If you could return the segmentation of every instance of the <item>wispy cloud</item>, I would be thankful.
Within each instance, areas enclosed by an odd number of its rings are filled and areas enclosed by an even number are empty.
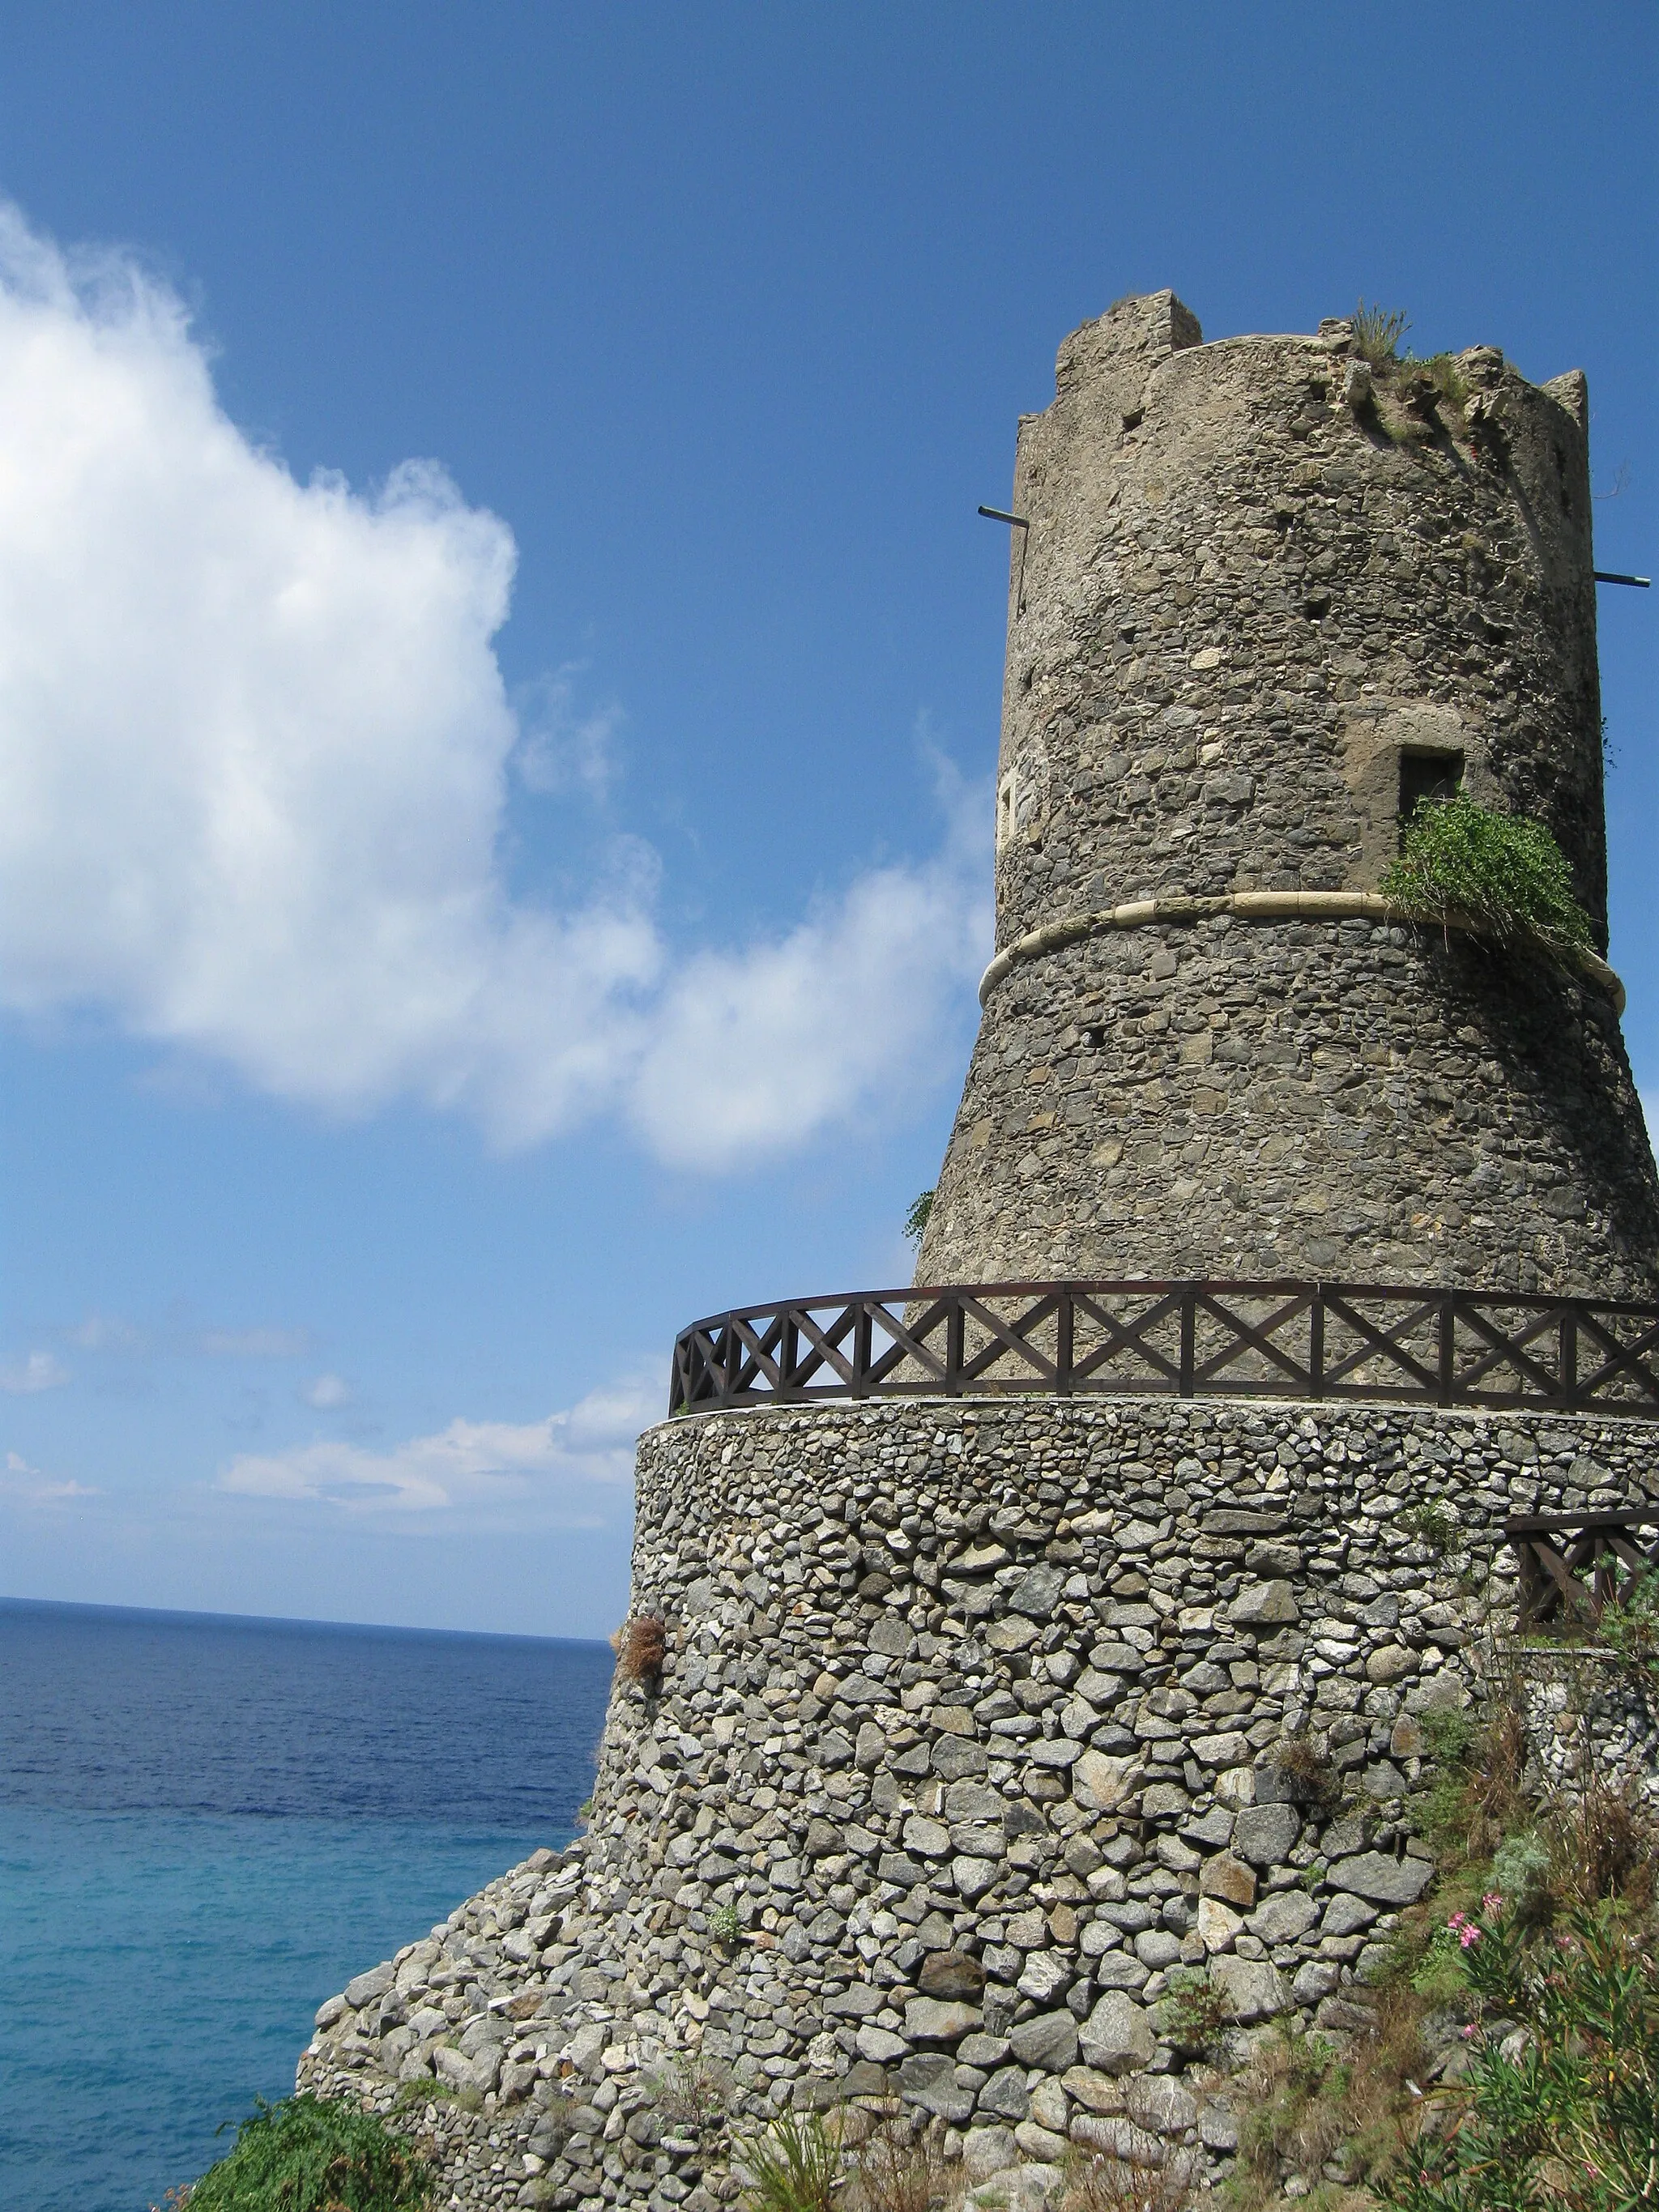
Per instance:
[[[28,1395],[49,1390],[66,1385],[71,1378],[70,1370],[48,1350],[33,1350],[21,1358],[0,1364],[0,1391],[15,1395]]]
[[[504,521],[466,502],[438,464],[409,460],[367,495],[325,473],[303,484],[226,418],[184,304],[129,256],[64,252],[0,206],[0,1002],[24,1016],[83,1010],[281,1098],[349,1115],[407,1099],[474,1119],[498,1146],[529,1146],[605,1114],[665,1161],[716,1171],[891,1103],[954,1059],[939,1043],[973,1018],[969,983],[988,947],[983,841],[962,811],[935,858],[867,872],[793,925],[744,945],[678,957],[656,921],[657,856],[628,836],[590,842],[587,888],[561,906],[514,896],[502,871],[510,775],[534,791],[605,789],[620,709],[578,702],[575,668],[563,668],[514,709],[492,646],[507,612],[517,550]]]
[[[331,1373],[325,1373],[302,1382],[298,1394],[303,1402],[318,1410],[331,1410],[343,1407],[350,1402],[353,1395],[349,1385],[342,1377]]]
[[[311,1340],[304,1330],[274,1327],[256,1327],[240,1329],[212,1328],[201,1333],[196,1341],[198,1349],[209,1357],[230,1358],[283,1359],[304,1357]]]
[[[575,788],[594,799],[605,798],[617,772],[613,741],[625,718],[621,706],[614,701],[585,708],[577,701],[576,681],[585,672],[584,664],[571,663],[516,691],[513,702],[520,721],[520,737],[512,760],[524,787],[541,796],[554,796]]]
[[[313,1346],[311,1333],[303,1328],[269,1323],[235,1328],[222,1326],[194,1327],[173,1319],[142,1326],[118,1316],[96,1314],[62,1332],[64,1340],[83,1352],[135,1358],[204,1358],[216,1360],[291,1360],[305,1358]]]
[[[94,1314],[67,1331],[68,1340],[81,1349],[94,1352],[111,1351],[133,1352],[147,1348],[149,1338],[131,1323],[118,1316]]]
[[[377,1451],[344,1442],[319,1440],[275,1453],[240,1455],[223,1474],[217,1486],[234,1494],[325,1509],[349,1516],[412,1521],[459,1514],[471,1526],[488,1522],[544,1526],[596,1519],[593,1489],[620,1490],[631,1480],[633,1446],[641,1429],[661,1415],[661,1378],[642,1373],[592,1393],[573,1407],[526,1425],[455,1419],[442,1431]]]
[[[98,1489],[68,1480],[52,1478],[31,1465],[15,1451],[7,1451],[3,1470],[0,1470],[0,1497],[27,1505],[52,1504],[102,1495]]]

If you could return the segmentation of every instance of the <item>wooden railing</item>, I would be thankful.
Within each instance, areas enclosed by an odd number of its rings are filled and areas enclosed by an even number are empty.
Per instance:
[[[1608,1601],[1626,1603],[1638,1578],[1659,1571],[1659,1507],[1644,1510],[1516,1518],[1505,1523],[1504,1534],[1520,1560],[1520,1584],[1517,1627],[1523,1633],[1553,1623],[1560,1627],[1595,1627]],[[1645,1543],[1638,1539],[1640,1531],[1650,1532]]]
[[[1042,1394],[1398,1401],[1429,1405],[1589,1412],[1659,1420],[1659,1307],[1619,1301],[1286,1280],[1008,1283],[860,1292],[736,1310],[692,1323],[675,1343],[670,1413],[840,1399]]]

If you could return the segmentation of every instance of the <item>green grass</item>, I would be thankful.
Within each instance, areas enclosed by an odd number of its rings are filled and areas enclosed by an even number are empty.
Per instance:
[[[410,2143],[376,2118],[350,2105],[302,2093],[273,2106],[261,2101],[238,2129],[234,2148],[186,2192],[187,2212],[410,2212],[430,2203],[431,2172]]]
[[[740,2158],[752,2178],[744,2199],[747,2212],[832,2212],[840,2176],[839,2158],[818,2114],[787,2112],[780,2116],[767,2133],[750,2137],[741,2145]]]
[[[1354,342],[1358,351],[1375,370],[1382,370],[1398,362],[1400,343],[1411,325],[1404,310],[1388,310],[1374,303],[1368,305],[1362,297],[1352,319]]]
[[[1568,864],[1548,829],[1525,817],[1501,813],[1480,805],[1462,791],[1450,799],[1419,801],[1406,829],[1401,851],[1382,876],[1381,892],[1419,919],[1444,923],[1454,915],[1466,916],[1486,936],[1507,949],[1534,945],[1565,963],[1594,951],[1592,926],[1573,892]]]

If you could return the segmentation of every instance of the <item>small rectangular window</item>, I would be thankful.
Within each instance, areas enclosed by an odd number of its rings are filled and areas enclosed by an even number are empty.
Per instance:
[[[1000,852],[1013,837],[1017,829],[1017,772],[1012,768],[1003,779],[998,792],[996,845]]]
[[[1399,766],[1399,816],[1402,826],[1409,821],[1420,800],[1443,801],[1454,797],[1462,783],[1464,763],[1463,755],[1456,750],[1412,751],[1401,750]]]

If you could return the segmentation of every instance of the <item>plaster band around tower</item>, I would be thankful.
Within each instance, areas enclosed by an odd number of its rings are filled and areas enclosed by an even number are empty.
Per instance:
[[[1376,895],[1414,796],[1458,781],[1481,803],[1541,820],[1557,837],[1605,951],[1606,876],[1584,379],[1576,373],[1534,386],[1487,347],[1457,356],[1461,403],[1422,380],[1375,392],[1345,323],[1313,336],[1246,337],[1204,344],[1196,319],[1169,292],[1122,301],[1061,346],[1053,405],[1021,421],[1012,506],[1028,523],[1013,551],[997,801],[997,938],[981,1029],[919,1261],[918,1280],[1292,1273],[1647,1297],[1658,1282],[1659,1193],[1618,1024],[1623,992],[1601,960],[1577,974],[1500,957],[1467,934],[1407,926]]]

